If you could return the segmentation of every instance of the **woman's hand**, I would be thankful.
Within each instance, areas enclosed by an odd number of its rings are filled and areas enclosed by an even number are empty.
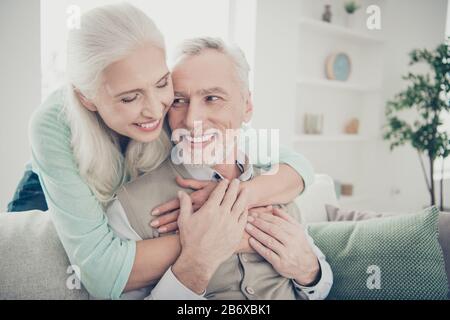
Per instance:
[[[177,230],[178,228],[177,220],[180,212],[180,203],[178,198],[175,198],[153,209],[151,214],[159,217],[153,220],[150,224],[151,227],[158,228],[158,232],[163,233],[171,232]],[[178,185],[184,188],[188,188],[196,190],[189,195],[192,202],[192,207],[194,211],[198,210],[208,199],[212,191],[214,190],[218,183],[213,181],[204,181],[192,179],[185,179],[177,175],[176,181]]]
[[[250,236],[249,243],[255,250],[270,263],[279,274],[287,278],[293,279],[301,285],[308,286],[315,282],[319,276],[320,272],[320,267],[318,260],[311,247],[307,239],[303,226],[293,218],[281,210],[275,207],[272,214],[263,213],[257,214],[254,213],[248,217],[249,224],[245,227]]]
[[[180,229],[181,254],[171,269],[175,275],[185,286],[198,293],[203,292],[218,267],[235,252],[242,237],[247,220],[248,210],[246,206],[246,192],[239,192],[239,180],[235,179],[230,184],[225,180],[220,182],[204,205],[194,214],[191,200],[185,192],[180,191],[179,195],[181,203],[180,215],[178,221]]]

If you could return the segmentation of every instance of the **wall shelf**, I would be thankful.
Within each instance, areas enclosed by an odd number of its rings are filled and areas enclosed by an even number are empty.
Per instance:
[[[365,195],[342,196],[341,194],[341,196],[338,200],[338,202],[341,206],[345,206],[352,205],[370,200],[370,197]]]
[[[384,39],[377,36],[373,36],[368,34],[342,26],[331,23],[323,22],[324,21],[308,18],[300,18],[299,21],[300,26],[315,29],[315,31],[321,32],[327,35],[337,36],[358,41],[367,42],[375,44],[380,44],[384,43]]]
[[[365,142],[371,140],[369,139],[371,138],[360,135],[344,134],[336,135],[316,134],[300,134],[295,137],[294,141],[297,142]]]
[[[322,79],[313,79],[297,78],[297,84],[300,85],[311,86],[324,87],[334,89],[347,90],[363,92],[376,92],[380,90],[380,88],[372,86],[365,85],[361,85],[356,83],[346,82],[336,80]]]

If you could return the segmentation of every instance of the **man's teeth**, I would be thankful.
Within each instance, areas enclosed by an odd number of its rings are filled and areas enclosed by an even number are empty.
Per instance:
[[[209,135],[205,135],[197,137],[193,137],[186,135],[185,137],[188,142],[193,143],[202,143],[211,140],[214,136],[214,134],[207,134]]]
[[[156,121],[144,123],[138,123],[137,125],[143,128],[147,128],[147,129],[155,127],[159,124],[159,120],[156,120]]]

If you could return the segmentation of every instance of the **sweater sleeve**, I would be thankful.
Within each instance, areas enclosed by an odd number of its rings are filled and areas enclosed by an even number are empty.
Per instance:
[[[314,178],[315,174],[313,167],[308,159],[301,154],[289,149],[285,147],[280,147],[280,157],[279,161],[292,167],[296,171],[298,172],[303,179],[305,187],[304,190],[310,186],[314,182]]]
[[[287,164],[301,176],[304,182],[305,187],[302,192],[303,193],[314,181],[315,173],[313,167],[307,158],[301,154],[294,151],[286,147],[277,144],[278,152],[278,159],[273,159],[270,157],[262,157],[266,160],[262,160],[256,148],[248,148],[243,139],[239,141],[241,150],[247,150],[247,153],[251,155],[252,163],[257,167],[270,172],[272,166],[279,164]],[[243,126],[243,136],[247,137],[254,143],[261,143],[258,139],[256,134],[249,133],[253,128],[249,125]]]
[[[102,206],[88,186],[81,177],[72,151],[70,130],[62,115],[63,100],[62,91],[57,91],[45,101],[43,105],[34,112],[29,125],[29,129],[32,153],[32,169],[38,174],[47,202],[52,220],[62,243],[72,265],[76,265],[80,271],[80,280],[91,295],[98,298],[105,298],[118,299],[127,283],[133,264],[136,250],[136,245],[135,241],[121,239],[115,235],[108,225],[108,221]]]

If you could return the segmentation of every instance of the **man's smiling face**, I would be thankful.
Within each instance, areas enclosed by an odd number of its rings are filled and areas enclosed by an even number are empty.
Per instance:
[[[212,154],[215,148],[222,148],[223,141],[218,137],[225,137],[227,130],[235,130],[240,129],[243,122],[251,120],[252,106],[249,93],[244,91],[238,77],[234,63],[229,56],[213,49],[204,49],[198,55],[190,56],[184,56],[177,64],[173,70],[172,76],[175,95],[174,101],[168,113],[170,126],[173,132],[177,130],[185,132],[180,141],[176,141],[185,153],[192,154],[194,150],[201,150],[203,154]],[[198,129],[201,124],[201,130]]]

